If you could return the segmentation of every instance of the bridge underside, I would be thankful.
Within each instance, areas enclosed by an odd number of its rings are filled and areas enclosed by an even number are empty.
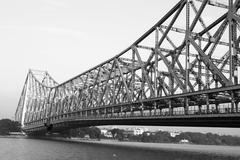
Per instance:
[[[99,118],[90,119],[92,118],[83,119],[75,117],[59,120],[52,124],[51,128],[47,129],[47,126],[39,125],[29,126],[25,128],[26,133],[31,135],[32,134],[44,133],[51,132],[53,133],[66,131],[70,129],[84,127],[92,126],[111,125],[126,125],[157,126],[172,126],[205,127],[225,127],[240,128],[240,114],[217,114],[211,115],[198,115],[180,116],[174,117],[170,116],[160,117],[161,116],[131,117],[131,116],[119,118],[115,117],[115,118]]]

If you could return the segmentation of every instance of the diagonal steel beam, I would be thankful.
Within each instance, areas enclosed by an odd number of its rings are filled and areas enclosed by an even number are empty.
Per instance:
[[[91,100],[94,93],[94,89],[97,84],[100,72],[100,67],[97,72],[97,76],[95,77],[95,81],[92,87],[90,92],[90,96],[89,99],[90,99],[87,105],[89,108],[90,103],[91,105],[93,101]]]
[[[119,70],[120,74],[121,77],[126,91],[128,99],[128,101],[131,101],[131,97],[129,89],[125,79],[121,68],[117,59],[115,59],[115,61],[116,65]]]
[[[203,0],[203,1],[197,13],[196,14],[196,15],[192,23],[189,28],[190,32],[192,32],[194,28],[202,13],[205,7],[209,0]]]
[[[107,84],[111,77],[111,74],[115,65],[115,61],[111,62],[113,63],[111,67],[110,72],[108,75],[108,77],[106,81],[105,80],[105,85],[102,95],[100,97],[99,102],[98,106],[99,105],[103,102],[103,98],[105,94],[108,84]]]
[[[219,42],[222,37],[222,35],[223,35],[225,30],[226,30],[227,25],[227,21],[225,21],[221,26],[218,31],[220,32],[216,32],[215,36],[214,34],[214,39],[216,39],[216,42]],[[211,57],[216,48],[218,43],[214,43],[210,50],[208,54],[209,57]]]
[[[142,60],[138,51],[136,47],[137,46],[133,46],[132,48],[136,55],[140,64],[141,64],[141,69],[144,76],[147,82],[148,86],[150,89],[151,96],[155,95],[154,94],[154,91],[151,84],[148,76],[144,67]]]
[[[225,19],[227,18],[228,12],[224,14],[212,23],[203,30],[197,34],[199,35],[200,36],[201,36],[210,30],[221,22]]]
[[[208,42],[217,43],[220,45],[228,46],[229,44],[229,43],[224,41],[220,41],[216,42],[214,39],[210,38],[205,38],[201,36],[197,33],[196,32],[192,32],[189,34],[193,37],[197,37],[196,38],[202,41]],[[175,27],[171,27],[171,31],[179,33],[181,33],[185,34],[186,32],[186,30],[181,28]],[[162,28],[166,29],[168,27],[164,25],[162,25],[159,27],[160,32],[161,31],[160,29]],[[163,29],[162,31],[164,32]]]
[[[169,62],[165,56],[159,51],[156,52],[160,55],[160,56],[167,67],[169,71],[179,85],[179,87],[183,90],[181,91],[186,92],[186,90],[183,83],[178,77],[175,72],[171,67]]]
[[[226,65],[228,60],[230,57],[229,55],[224,61],[222,61],[221,65],[219,70],[222,71],[225,66]],[[210,82],[210,86],[214,81],[214,80],[213,78]]]
[[[179,15],[186,3],[186,0],[185,2],[181,4],[180,8],[178,10],[175,14],[173,18],[170,23],[166,29],[166,30],[161,38],[156,46],[160,47],[163,41],[167,35],[171,28],[175,22]]]
[[[181,75],[182,73],[185,77],[186,73],[186,72],[183,68],[181,64],[177,58],[176,61],[180,69]],[[178,48],[176,46],[168,36],[166,34],[166,38],[167,40],[174,49]],[[189,80],[188,81],[189,86],[192,92],[193,90],[194,92],[194,88]],[[164,32],[159,26],[159,31],[163,33],[161,34],[164,34]],[[172,63],[174,64],[173,61]]]
[[[226,26],[227,20],[225,20],[220,26],[215,33],[213,37],[216,38],[218,38],[219,33],[222,32],[223,34],[223,31]],[[194,71],[193,69],[197,62],[198,61],[196,57],[192,62],[189,69],[191,73],[195,75],[196,78],[197,75]],[[204,52],[208,49],[211,44],[211,42],[209,41],[204,48],[203,51]],[[212,50],[208,53],[211,54],[213,53],[213,50]],[[200,83],[204,84],[203,83],[200,79]],[[198,79],[197,77],[196,80]],[[219,37],[221,37],[220,35]],[[212,49],[214,49],[213,47]]]
[[[232,85],[232,82],[227,79],[217,67],[213,64],[209,58],[203,51],[196,43],[192,38],[189,38],[189,40],[194,47],[198,52],[202,59],[204,63],[209,69],[212,73],[212,74],[217,76],[219,77],[219,81],[223,86],[227,86]]]
[[[190,1],[190,5],[194,11],[195,13],[196,15],[198,11],[193,1]],[[204,29],[206,28],[206,26],[201,16],[199,17],[199,21]],[[210,39],[211,35],[209,32],[208,33],[207,31],[207,35]]]

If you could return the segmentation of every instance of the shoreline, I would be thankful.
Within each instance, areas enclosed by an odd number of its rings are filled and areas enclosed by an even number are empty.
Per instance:
[[[0,135],[0,138],[20,138],[24,139],[29,138],[27,136],[23,136],[11,135]]]
[[[236,158],[236,157],[240,158],[240,146],[228,146],[210,145],[206,145],[188,144],[184,144],[164,143],[154,143],[134,142],[128,142],[124,141],[110,140],[102,139],[98,141],[99,140],[95,140],[87,139],[89,140],[83,139],[73,139],[57,137],[43,137],[40,139],[42,139],[67,142],[75,143],[90,144],[99,145],[109,147],[117,147],[122,148],[137,149],[141,150],[158,151],[180,152],[189,152],[195,154],[209,154],[223,156],[225,157],[228,156]]]

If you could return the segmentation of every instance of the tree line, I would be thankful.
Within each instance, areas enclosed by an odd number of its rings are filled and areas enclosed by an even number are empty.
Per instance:
[[[231,145],[235,146],[240,145],[240,137],[227,135],[221,135],[210,133],[205,133],[207,134],[196,132],[183,132],[178,135],[174,137],[171,136],[169,132],[165,131],[149,132],[144,132],[143,134],[139,135],[126,134],[124,130],[115,128],[109,131],[111,132],[113,139],[115,139],[121,141],[128,141],[141,142],[162,143],[178,143],[182,140],[185,139],[189,141],[189,143],[193,144],[214,145]],[[90,138],[97,139],[101,139],[108,138],[103,135],[101,135],[101,132],[99,128],[95,127],[86,127],[84,128],[72,129],[69,133],[70,138],[71,137],[79,137],[84,138],[86,134],[87,136],[88,134]]]
[[[205,133],[207,134],[196,132],[183,132],[178,135],[174,136],[176,137],[171,137],[170,133],[165,131],[159,131],[154,133],[144,132],[143,134],[139,135],[127,135],[125,139],[129,141],[145,142],[162,143],[178,143],[182,140],[185,139],[189,141],[189,143],[195,144],[212,145],[233,145],[235,146],[240,145],[240,137],[227,135],[221,135],[210,133]]]
[[[129,141],[142,142],[163,143],[178,143],[183,139],[185,139],[189,141],[189,143],[195,144],[216,145],[230,145],[239,146],[240,144],[240,137],[227,135],[221,135],[210,133],[205,133],[207,134],[196,132],[183,132],[178,135],[174,137],[171,136],[169,132],[164,131],[150,132],[144,132],[143,134],[139,135],[126,134],[124,130],[115,128],[111,130],[110,131],[112,135],[113,139],[116,139],[120,141]],[[85,128],[70,129],[67,136],[72,137],[78,137],[83,138],[87,135],[92,139],[97,139],[108,138],[103,135],[101,135],[101,131],[99,128],[95,127],[83,127]],[[9,132],[20,132],[21,130],[21,125],[19,122],[13,121],[9,119],[1,119],[0,122],[0,135],[9,135]]]
[[[19,122],[13,121],[9,119],[1,119],[0,122],[0,135],[9,135],[9,132],[20,132],[21,130],[21,124]]]

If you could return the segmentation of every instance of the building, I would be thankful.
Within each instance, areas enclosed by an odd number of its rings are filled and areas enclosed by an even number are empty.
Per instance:
[[[106,129],[102,129],[100,130],[102,135],[104,135],[109,131]]]
[[[181,132],[169,132],[171,137],[177,137],[175,136],[180,135]]]
[[[148,131],[148,129],[144,128],[128,128],[124,131],[126,131],[126,133],[134,135],[139,135],[144,134],[142,133]]]
[[[106,129],[101,129],[101,134],[108,138],[113,138],[111,131]]]
[[[181,139],[179,142],[179,143],[184,144],[189,144],[189,140],[185,139]]]

